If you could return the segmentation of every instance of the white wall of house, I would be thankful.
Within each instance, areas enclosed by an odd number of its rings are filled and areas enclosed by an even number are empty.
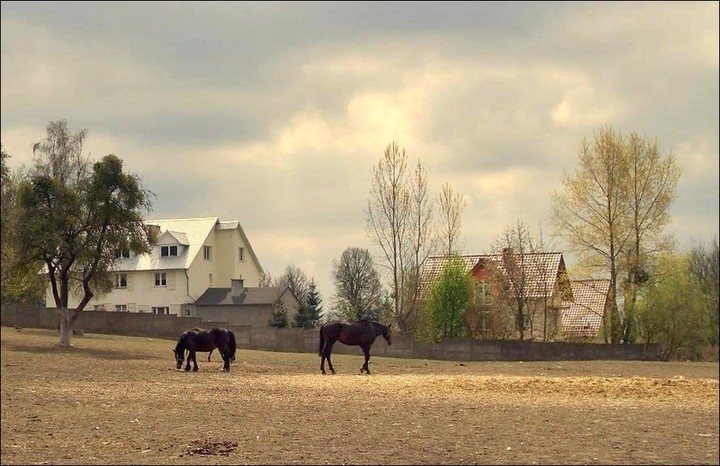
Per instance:
[[[217,258],[217,273],[221,281],[213,285],[216,287],[229,287],[231,279],[243,277],[245,286],[254,287],[259,286],[260,280],[260,269],[251,256],[249,246],[243,239],[237,229],[219,230],[215,229],[216,245],[224,253]],[[240,248],[242,248],[242,261],[240,257]]]
[[[127,286],[123,288],[114,288],[109,294],[95,297],[86,305],[85,310],[94,310],[99,307],[107,311],[114,311],[118,310],[117,306],[126,306],[119,308],[123,311],[152,313],[154,308],[166,308],[169,314],[180,314],[180,306],[185,303],[194,302],[187,295],[187,281],[184,270],[166,270],[156,271],[118,272],[125,274]],[[78,307],[81,297],[72,293],[67,304],[71,308]],[[165,273],[165,285],[155,286],[155,273]],[[46,298],[47,307],[54,307],[55,302],[50,288],[48,287]]]

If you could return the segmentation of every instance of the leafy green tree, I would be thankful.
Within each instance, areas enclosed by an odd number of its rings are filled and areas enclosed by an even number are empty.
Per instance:
[[[657,252],[670,249],[670,240],[662,234],[669,221],[669,209],[675,197],[675,190],[680,174],[680,169],[673,155],[661,155],[656,142],[641,137],[633,132],[627,137],[607,126],[596,133],[592,141],[583,139],[579,155],[579,168],[571,175],[564,175],[562,190],[552,194],[552,221],[555,235],[566,240],[571,250],[578,253],[580,265],[596,267],[609,276],[611,309],[608,315],[604,316],[604,335],[614,343],[634,341],[635,303],[637,294],[648,278],[646,272]],[[622,314],[618,307],[618,297],[623,297],[624,309]]]
[[[637,325],[639,336],[647,343],[655,343],[659,345],[659,355],[664,361],[679,356],[697,359],[701,348],[707,344],[710,338],[709,319],[703,300],[689,273],[689,256],[665,253],[657,259],[657,264],[651,271],[649,280],[638,297],[638,310]]]
[[[439,342],[448,338],[464,336],[465,328],[465,314],[473,295],[473,278],[466,272],[462,258],[458,254],[453,254],[445,265],[440,275],[431,286],[430,293],[426,303],[428,316],[430,324],[430,332],[432,340]]]
[[[335,311],[339,317],[349,320],[359,320],[364,318],[372,320],[378,320],[382,314],[383,302],[382,287],[379,276],[369,251],[361,248],[349,247],[344,250],[339,261],[335,261],[333,265],[336,289],[335,300]]]
[[[22,171],[11,172],[8,163],[11,156],[0,145],[1,161],[1,177],[0,186],[2,191],[0,197],[1,206],[0,219],[0,292],[2,302],[35,305],[45,305],[45,280],[39,272],[43,265],[39,262],[29,262],[19,260],[18,245],[18,223],[20,219],[18,209],[18,195],[19,185],[23,175]]]
[[[690,251],[689,262],[689,269],[691,278],[696,286],[704,302],[710,324],[709,333],[709,345],[718,346],[718,339],[720,332],[719,322],[720,320],[720,302],[719,298],[720,288],[720,259],[717,236],[715,237],[709,245],[701,242],[694,244]]]
[[[25,221],[18,223],[20,260],[43,263],[49,280],[55,305],[60,314],[60,346],[69,346],[74,324],[87,303],[96,295],[102,295],[112,288],[111,271],[116,259],[114,253],[115,249],[127,249],[139,254],[149,252],[152,241],[144,226],[143,213],[151,208],[151,193],[143,188],[138,175],[124,173],[122,160],[111,154],[93,164],[81,153],[86,131],[72,133],[65,120],[51,123],[47,129],[47,137],[34,146],[35,164],[29,178],[21,183],[19,190],[19,213]],[[69,308],[71,294],[79,296],[79,304],[73,309]]]

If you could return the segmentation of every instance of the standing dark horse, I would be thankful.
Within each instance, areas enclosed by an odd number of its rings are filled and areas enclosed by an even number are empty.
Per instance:
[[[185,359],[185,351],[188,351],[187,363],[184,370],[189,371],[191,367],[189,363],[193,362],[193,371],[198,371],[198,366],[196,356],[197,351],[211,351],[217,348],[221,355],[224,362],[223,371],[230,371],[230,361],[235,360],[236,346],[235,336],[233,332],[224,328],[214,328],[210,330],[204,330],[193,328],[181,334],[178,340],[174,351],[177,369],[180,369]]]
[[[321,358],[320,370],[325,375],[324,363],[327,358],[330,371],[335,374],[331,359],[332,348],[336,341],[351,346],[361,346],[365,357],[364,363],[361,367],[360,372],[364,371],[370,374],[368,364],[370,357],[370,349],[377,336],[382,335],[390,346],[391,344],[391,331],[390,327],[375,321],[364,319],[354,323],[349,324],[336,321],[327,323],[321,327],[320,331],[319,354]]]

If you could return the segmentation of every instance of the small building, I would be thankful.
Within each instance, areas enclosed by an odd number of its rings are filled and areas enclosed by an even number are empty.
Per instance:
[[[230,325],[249,325],[255,327],[268,327],[276,309],[281,308],[285,310],[290,326],[300,307],[300,303],[289,287],[245,287],[243,279],[231,279],[231,288],[209,288],[192,304],[185,306],[188,315],[200,317],[204,320],[211,321],[225,321]]]

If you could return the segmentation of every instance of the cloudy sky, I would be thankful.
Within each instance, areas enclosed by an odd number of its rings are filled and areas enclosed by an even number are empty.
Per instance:
[[[94,160],[113,152],[157,195],[150,218],[215,217],[241,222],[266,272],[276,277],[291,263],[315,279],[326,304],[333,293],[332,264],[348,246],[376,250],[367,235],[365,214],[373,169],[392,140],[406,150],[411,166],[419,161],[427,170],[433,197],[446,182],[466,198],[462,234],[466,253],[486,253],[505,227],[521,219],[538,236],[549,237],[550,192],[559,189],[563,173],[575,171],[579,144],[603,126],[656,139],[663,153],[673,153],[683,169],[669,230],[683,248],[695,241],[711,241],[718,233],[718,98],[718,3],[524,2],[238,2],[1,2],[1,141],[13,168],[32,162],[31,145],[44,137],[47,123],[65,118],[73,130],[88,129],[85,148]]]

